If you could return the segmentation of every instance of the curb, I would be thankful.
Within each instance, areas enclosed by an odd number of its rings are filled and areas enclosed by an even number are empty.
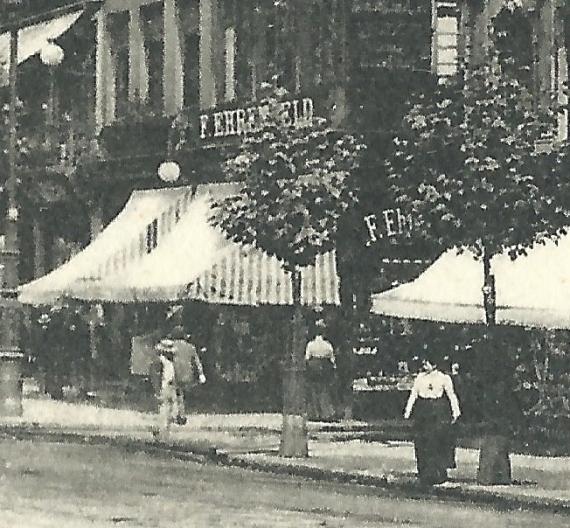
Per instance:
[[[59,430],[39,426],[29,427],[10,425],[0,425],[0,438],[7,438],[15,440],[37,440],[98,446],[103,445],[123,448],[129,451],[144,452],[150,455],[171,457],[181,460],[203,463],[209,462],[228,467],[234,467],[267,473],[305,478],[317,481],[333,482],[341,484],[353,484],[375,488],[408,499],[448,500],[490,506],[498,510],[525,510],[570,515],[570,500],[514,496],[506,496],[486,490],[471,490],[458,487],[448,488],[433,487],[429,488],[423,487],[414,482],[396,482],[385,476],[375,476],[335,470],[323,469],[306,465],[288,465],[267,461],[252,460],[242,455],[233,455],[214,446],[196,443],[170,444],[150,439],[109,436],[89,431],[85,434],[77,431]]]
[[[450,500],[458,502],[469,502],[476,504],[490,506],[497,510],[507,511],[518,510],[526,510],[570,515],[570,501],[554,499],[538,499],[534,497],[514,497],[502,495],[485,490],[469,490],[458,488],[427,488],[413,482],[405,483],[391,481],[387,476],[375,476],[332,470],[325,470],[311,466],[289,466],[268,461],[264,462],[252,460],[239,456],[233,456],[219,451],[218,455],[218,463],[229,466],[269,473],[307,478],[312,480],[334,482],[345,484],[353,484],[377,488],[389,493],[393,493],[405,498],[412,499]]]

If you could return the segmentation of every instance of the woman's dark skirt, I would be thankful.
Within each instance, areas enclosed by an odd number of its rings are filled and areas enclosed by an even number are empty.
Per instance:
[[[333,419],[335,414],[334,399],[335,373],[333,365],[329,359],[312,358],[307,361],[307,413],[309,418],[315,420],[329,420]]]
[[[451,419],[451,411],[449,402],[445,397],[434,399],[418,398],[415,403],[413,412],[414,424],[414,439],[415,453],[418,475],[421,482],[429,485],[443,483],[447,478],[447,469],[450,465]]]

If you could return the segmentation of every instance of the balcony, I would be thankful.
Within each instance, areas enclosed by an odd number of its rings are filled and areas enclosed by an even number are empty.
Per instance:
[[[165,155],[167,148],[173,118],[167,117],[144,105],[139,104],[128,106],[114,122],[104,127],[98,137],[108,159],[126,159],[160,155]]]

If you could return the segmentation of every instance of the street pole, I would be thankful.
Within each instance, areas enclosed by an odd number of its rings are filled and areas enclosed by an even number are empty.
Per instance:
[[[1,290],[0,297],[0,416],[22,416],[22,395],[21,364],[23,355],[20,349],[21,307],[17,299],[19,251],[18,231],[17,182],[17,118],[16,114],[17,100],[17,70],[18,28],[14,25],[10,29],[9,90],[8,159],[8,173],[5,188],[7,195],[7,207],[5,220],[4,243],[0,249]]]

